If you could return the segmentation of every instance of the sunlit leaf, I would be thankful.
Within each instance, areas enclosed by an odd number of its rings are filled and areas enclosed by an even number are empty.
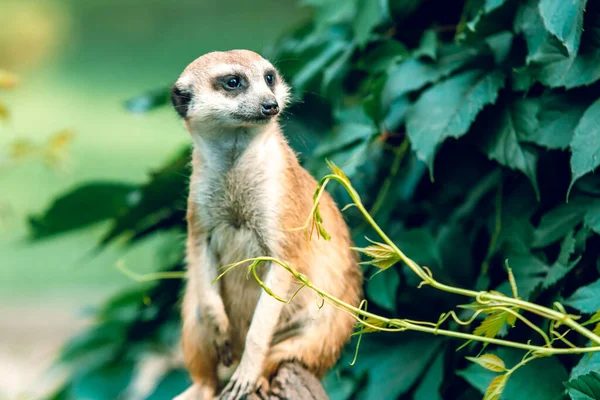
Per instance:
[[[19,82],[19,79],[17,75],[11,72],[4,70],[0,69],[0,89],[8,89],[13,88],[17,86]]]
[[[37,147],[31,140],[25,139],[14,140],[10,145],[9,150],[9,157],[14,160],[21,160],[33,154],[37,151]]]
[[[375,332],[379,330],[376,328],[386,328],[388,324],[378,319],[376,319],[372,317],[369,317],[364,320],[364,322],[369,325],[360,325],[361,331],[367,333]]]
[[[44,156],[47,164],[53,167],[63,166],[68,156],[69,146],[74,139],[75,135],[71,130],[63,130],[51,136],[44,148]]]
[[[600,310],[599,310],[594,314],[593,314],[591,318],[585,323],[586,325],[589,324],[593,324],[599,322],[600,322]]]
[[[479,365],[488,370],[496,372],[506,372],[506,367],[503,361],[497,356],[493,354],[488,353],[477,357],[466,357],[466,359]]]
[[[400,258],[396,252],[387,244],[377,242],[373,242],[373,245],[363,248],[354,248],[355,250],[361,252],[372,259],[365,261],[365,264],[374,265],[382,270],[386,270],[398,262]]]
[[[477,328],[473,332],[474,335],[481,336],[489,338],[493,338],[497,336],[505,323],[510,322],[512,321],[514,325],[514,316],[507,312],[502,310],[494,312],[486,317]],[[512,317],[510,321],[509,322],[509,317]]]
[[[518,400],[522,399],[535,400],[562,399],[564,395],[564,388],[562,384],[568,377],[564,367],[556,357],[547,357],[528,362],[525,366],[519,368],[511,374],[500,397],[501,400]],[[498,377],[497,373],[482,368],[478,365],[470,364],[466,369],[457,373],[474,387],[478,389],[481,393],[485,393],[493,380]],[[501,347],[494,353],[505,362],[507,366],[511,367],[522,361],[525,351]]]
[[[510,375],[504,374],[493,379],[484,395],[483,400],[498,400],[502,394],[505,388],[507,382]]]
[[[0,104],[0,119],[4,120],[8,120],[9,118],[9,112],[7,107],[1,103]]]
[[[342,170],[334,163],[328,160],[327,159],[327,163],[329,167],[333,173],[334,174],[346,180],[348,180],[348,179]]]

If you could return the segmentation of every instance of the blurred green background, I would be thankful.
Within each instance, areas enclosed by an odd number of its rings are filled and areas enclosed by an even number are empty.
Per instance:
[[[0,69],[17,73],[19,86],[0,93],[0,101],[10,111],[10,119],[0,123],[0,399],[13,399],[19,394],[32,392],[32,379],[50,365],[58,345],[86,322],[84,311],[132,281],[112,266],[120,259],[138,271],[153,270],[155,249],[173,238],[160,235],[124,251],[115,245],[94,257],[90,256],[91,248],[104,226],[96,226],[33,244],[27,242],[27,217],[42,211],[56,195],[84,181],[102,179],[130,182],[144,182],[152,168],[163,163],[188,141],[187,133],[181,128],[175,114],[167,108],[139,116],[127,112],[123,106],[124,100],[150,89],[170,84],[190,61],[207,51],[236,48],[246,48],[259,51],[277,39],[285,29],[306,17],[308,13],[291,0],[269,1],[222,0],[218,2],[205,0],[1,0],[0,5]],[[72,130],[73,138],[66,151],[66,163],[52,169],[39,157],[10,158],[9,150],[16,141],[27,141],[42,146],[52,135],[64,129]]]

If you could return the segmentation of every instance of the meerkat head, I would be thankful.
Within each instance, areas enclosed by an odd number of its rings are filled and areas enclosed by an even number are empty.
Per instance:
[[[288,101],[289,89],[273,65],[256,53],[245,50],[233,50],[225,52],[212,52],[199,57],[187,67],[172,88],[171,97],[174,108],[185,121],[188,128],[192,133],[196,132],[201,133],[211,129],[224,130],[231,128],[261,126],[275,120],[282,111]]]

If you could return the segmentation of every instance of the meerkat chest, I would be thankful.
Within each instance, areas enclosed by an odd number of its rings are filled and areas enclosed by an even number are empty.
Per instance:
[[[277,254],[276,250],[279,238],[278,205],[278,196],[272,187],[277,184],[276,171],[267,161],[264,165],[254,165],[250,167],[241,162],[224,174],[205,175],[197,186],[197,205],[203,225],[210,237],[209,246],[220,266],[230,265],[246,259],[262,256],[272,256]],[[260,293],[260,287],[252,278],[248,279],[247,270],[248,263],[232,269],[221,279],[222,295],[226,311],[234,325],[234,330],[242,335],[249,325]],[[257,272],[264,280],[265,266],[261,266]]]
[[[273,255],[278,239],[281,192],[281,164],[278,159],[278,154],[272,154],[267,158],[262,154],[267,146],[263,145],[257,148],[249,148],[230,168],[207,168],[200,177],[197,185],[196,200],[202,223],[211,238],[211,246],[222,265],[236,262],[249,258],[265,255]]]

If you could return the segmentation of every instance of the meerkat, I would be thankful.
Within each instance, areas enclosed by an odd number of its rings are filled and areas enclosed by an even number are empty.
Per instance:
[[[346,223],[331,197],[325,193],[321,199],[319,209],[331,240],[307,239],[306,231],[291,229],[303,226],[310,214],[317,183],[301,165],[283,135],[278,120],[289,98],[289,89],[274,66],[258,54],[245,50],[207,53],[190,63],[173,86],[171,99],[193,140],[192,168],[187,214],[187,281],[182,307],[182,351],[194,384],[177,399],[212,399],[216,396],[224,400],[242,399],[265,384],[283,362],[297,361],[320,378],[338,361],[343,346],[350,338],[355,320],[353,316],[322,302],[310,289],[303,289],[288,303],[280,302],[263,291],[257,282],[248,276],[243,265],[228,272],[218,281],[219,267],[254,257],[268,256],[287,261],[319,288],[356,307],[362,295],[362,275]],[[279,296],[289,299],[301,286],[288,271],[273,263],[267,263],[258,268],[259,277]],[[227,374],[227,366],[230,377],[226,386]]]

